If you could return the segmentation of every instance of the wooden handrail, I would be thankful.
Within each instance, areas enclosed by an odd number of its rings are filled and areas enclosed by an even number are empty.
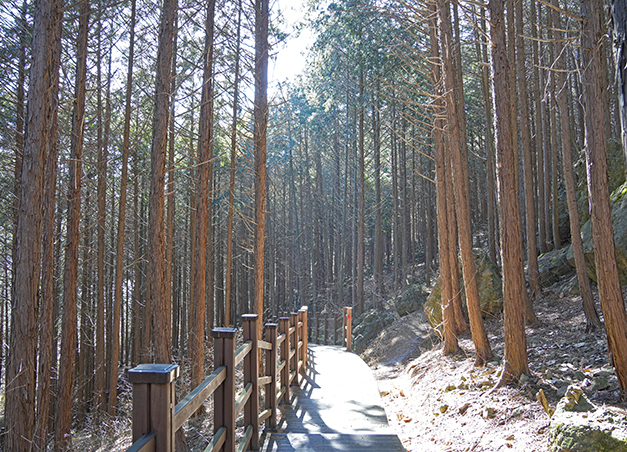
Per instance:
[[[178,430],[183,424],[186,421],[197,411],[207,398],[211,396],[222,382],[226,379],[226,366],[220,366],[198,386],[176,405],[175,409],[174,426],[174,431]]]
[[[289,383],[299,384],[298,377],[305,369],[307,357],[307,308],[303,307],[296,313],[281,318],[279,324],[266,324],[266,341],[257,338],[258,315],[243,315],[244,344],[235,350],[236,328],[217,328],[212,331],[214,342],[214,371],[175,406],[175,380],[179,375],[179,366],[170,364],[142,364],[128,371],[129,380],[133,383],[133,444],[126,452],[174,452],[174,434],[202,405],[210,396],[214,396],[214,434],[205,452],[235,452],[235,420],[242,412],[244,416],[245,435],[238,445],[237,451],[260,450],[260,425],[264,423],[266,428],[275,429],[278,402],[290,403]],[[237,396],[235,390],[235,368],[241,362],[244,368],[244,390]],[[259,364],[260,350],[265,350],[267,375],[259,375]],[[260,387],[265,387],[265,406],[260,409],[259,402]]]

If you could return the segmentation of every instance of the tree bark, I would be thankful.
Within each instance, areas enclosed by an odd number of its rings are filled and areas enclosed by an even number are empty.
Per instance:
[[[50,133],[53,93],[57,93],[58,67],[53,56],[60,41],[60,4],[55,0],[36,0],[35,8],[28,102],[22,161],[18,196],[17,223],[15,234],[15,258],[10,341],[6,372],[5,435],[4,445],[7,450],[19,452],[30,450],[35,428],[35,373],[37,346],[37,310],[41,263],[42,202],[45,165],[49,140],[56,139]]]
[[[43,202],[44,212],[42,246],[42,273],[39,327],[39,351],[37,389],[37,406],[34,445],[36,450],[44,450],[48,440],[49,426],[51,410],[51,385],[52,371],[56,356],[56,344],[54,330],[55,280],[55,229],[56,196],[58,149],[57,139],[58,121],[58,90],[60,57],[61,53],[61,33],[62,21],[59,17],[55,22],[53,37],[54,46],[51,67],[52,74],[49,109],[50,121],[47,157],[46,161],[45,188]]]
[[[82,167],[82,160],[86,86],[86,65],[90,7],[89,1],[85,1],[80,5],[75,94],[72,122],[71,151],[69,166],[68,210],[67,233],[65,253],[63,316],[60,355],[58,403],[55,438],[55,451],[71,450],[72,409],[74,398],[74,383],[77,342],[77,303],[78,257],[80,234]]]
[[[446,204],[449,199],[447,195],[445,159],[444,151],[443,124],[442,117],[444,113],[444,108],[442,94],[442,86],[443,82],[441,78],[439,61],[440,57],[436,19],[437,12],[435,2],[431,6],[430,46],[431,50],[432,68],[431,74],[434,87],[435,103],[433,134],[436,157],[436,182],[438,234],[440,273],[443,327],[444,331],[444,353],[448,355],[455,353],[459,350],[452,293],[451,280],[452,280],[449,265],[449,252],[447,214]]]
[[[266,144],[268,113],[267,87],[268,83],[268,63],[269,51],[268,38],[269,0],[255,0],[255,65],[254,130],[253,135],[254,153],[255,219],[254,256],[254,300],[255,312],[259,318],[257,335],[261,337],[263,325],[264,297],[264,264],[265,230],[266,190]]]
[[[623,396],[627,391],[627,330],[627,318],[617,268],[611,210],[610,206],[607,173],[606,143],[602,97],[599,43],[603,38],[599,21],[599,3],[593,0],[583,0],[581,4],[581,15],[583,19],[583,28],[581,38],[583,67],[582,78],[583,102],[585,111],[586,163],[594,251],[599,293],[604,318],[609,350]]]
[[[490,0],[492,51],[494,98],[496,118],[495,126],[497,142],[497,170],[500,204],[501,250],[501,257],[503,273],[504,327],[504,337],[505,347],[503,372],[499,384],[507,384],[528,371],[524,317],[525,298],[527,294],[525,286],[522,256],[522,244],[521,221],[518,195],[516,155],[514,149],[510,113],[509,62],[507,57],[503,3],[499,0]]]
[[[525,63],[526,59],[524,45],[523,14],[522,1],[515,1],[516,15],[516,46],[517,84],[519,88],[520,112],[520,125],[524,175],[525,193],[526,236],[528,269],[530,292],[530,300],[535,300],[541,292],[537,254],[537,238],[536,233],[535,194],[531,140],[526,72]]]
[[[588,276],[582,240],[573,170],[573,157],[572,144],[573,138],[571,130],[570,111],[568,107],[568,83],[566,79],[564,60],[561,56],[563,52],[563,43],[558,39],[556,43],[556,53],[559,57],[555,64],[558,95],[557,101],[559,110],[562,136],[562,154],[563,175],[566,192],[572,245],[575,258],[578,282],[582,298],[583,306],[586,317],[586,330],[590,331],[602,325],[595,307]],[[552,11],[553,28],[557,30],[562,29],[561,19],[556,10]]]
[[[483,321],[476,280],[476,268],[472,248],[472,234],[469,196],[469,186],[467,166],[467,161],[464,161],[461,141],[465,138],[459,135],[461,131],[458,119],[454,64],[453,57],[450,53],[452,46],[452,31],[450,19],[450,3],[446,0],[438,0],[438,9],[440,21],[442,57],[444,69],[445,88],[447,93],[446,100],[447,124],[448,137],[447,141],[452,159],[455,201],[458,225],[458,234],[461,252],[464,282],[471,331],[475,348],[475,365],[482,366],[493,357]]]
[[[236,45],[234,71],[233,106],[231,129],[230,177],[229,186],[229,198],[227,224],[227,240],[225,284],[225,317],[224,326],[231,326],[232,308],[232,293],[233,251],[233,228],[234,206],[235,184],[235,176],[237,153],[237,123],[239,95],[240,59],[241,37],[241,15],[242,13],[241,0],[238,0],[238,15]]]
[[[148,269],[148,296],[150,309],[154,324],[152,339],[154,350],[154,361],[160,363],[171,363],[170,339],[171,335],[171,295],[166,282],[165,205],[164,194],[167,141],[170,106],[171,69],[175,15],[176,11],[176,0],[164,0],[161,13],[156,66],[155,100],[151,154],[151,167],[147,255]]]
[[[207,250],[211,245],[208,232],[208,211],[209,184],[213,139],[212,133],[213,99],[213,43],[215,0],[210,0],[207,5],[206,18],[206,28],[203,81],[199,122],[198,158],[196,172],[197,177],[196,208],[196,230],[193,248],[194,270],[194,296],[191,309],[191,335],[192,341],[189,345],[191,350],[191,387],[197,387],[204,378],[205,327],[207,288],[206,280],[207,266]]]
[[[620,123],[621,138],[626,162],[627,160],[627,0],[612,0],[612,14],[614,53],[614,60],[616,69],[616,80],[618,99],[618,103],[621,125]],[[625,170],[627,173],[627,164]]]
[[[133,74],[134,52],[135,42],[136,0],[131,0],[130,32],[125,101],[124,125],[122,151],[122,164],[120,180],[120,189],[119,208],[118,229],[116,247],[116,261],[114,291],[112,338],[111,368],[109,387],[108,412],[110,416],[114,416],[116,407],[119,352],[120,312],[122,298],[124,261],[124,244],[126,217],[126,208],[128,177],[128,161],[130,146],[130,128]]]

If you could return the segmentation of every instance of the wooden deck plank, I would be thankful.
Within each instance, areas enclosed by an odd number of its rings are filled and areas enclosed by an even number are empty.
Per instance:
[[[306,376],[299,387],[292,387],[290,404],[281,404],[281,419],[275,432],[264,432],[262,452],[312,451],[321,452],[329,451],[400,452],[405,451],[399,439],[391,430],[388,424],[386,414],[381,402],[376,382],[369,367],[356,355],[340,347],[309,344],[309,363]]]

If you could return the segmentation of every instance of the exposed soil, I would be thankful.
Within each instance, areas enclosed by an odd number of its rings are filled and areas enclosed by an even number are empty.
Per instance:
[[[500,358],[503,354],[503,340],[502,319],[486,319],[486,326],[493,351],[498,358],[483,367],[474,367],[474,348],[469,332],[458,338],[463,352],[456,356],[443,356],[441,345],[420,311],[399,319],[381,334],[362,355],[373,368],[390,422],[408,451],[526,451],[548,451],[549,418],[536,398],[541,388],[553,409],[569,384],[578,384],[595,404],[608,404],[624,411],[625,405],[620,402],[618,382],[609,363],[604,329],[587,334],[580,297],[560,297],[557,289],[547,289],[534,305],[539,322],[526,328],[530,373],[529,378],[510,386],[494,389],[501,372]]]

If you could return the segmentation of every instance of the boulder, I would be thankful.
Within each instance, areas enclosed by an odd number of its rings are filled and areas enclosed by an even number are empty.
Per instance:
[[[429,294],[425,287],[418,284],[410,286],[407,290],[397,297],[395,301],[395,307],[398,314],[402,317],[418,310],[422,306],[423,306]]]
[[[568,261],[568,255],[570,247],[547,252],[538,257],[539,274],[541,285],[545,287],[549,286],[561,280],[563,276],[569,275],[575,272],[575,267]]]
[[[625,183],[625,158],[620,140],[614,139],[609,139],[606,148],[607,154],[609,191],[612,193]],[[584,224],[589,220],[590,216],[588,197],[586,168],[585,155],[582,151],[580,158],[576,160],[574,167],[576,190],[577,188],[578,209],[580,224]],[[567,213],[567,208],[564,201],[563,208]]]
[[[503,308],[502,293],[502,282],[498,267],[490,259],[488,254],[481,250],[474,250],[474,256],[476,267],[476,278],[482,312],[484,317],[490,315],[494,316],[499,315]],[[437,330],[442,321],[441,302],[441,283],[439,280],[424,304],[424,311],[428,321],[433,328]],[[462,272],[460,267],[460,286],[462,289],[462,302],[465,310],[467,310],[465,293],[464,289]]]
[[[580,388],[570,385],[567,390],[565,395],[559,402],[551,419],[549,436],[550,452],[559,452],[567,450],[581,452],[627,452],[627,417],[623,414],[593,405],[588,399]]]
[[[385,328],[395,321],[395,319],[393,314],[384,310],[380,310],[370,309],[362,314],[354,321],[352,330],[354,339],[355,349],[358,354],[361,354],[366,348],[369,342],[377,336]]]
[[[627,196],[623,196],[627,193],[627,182],[613,192],[611,196],[612,212],[612,216],[614,231],[614,239],[616,247],[616,256],[621,284],[623,285],[627,284]],[[581,230],[588,275],[595,282],[597,282],[596,272],[594,258],[593,244],[591,226],[591,222],[587,221],[584,225]],[[575,266],[574,255],[571,245],[567,250],[567,257],[571,265]]]

